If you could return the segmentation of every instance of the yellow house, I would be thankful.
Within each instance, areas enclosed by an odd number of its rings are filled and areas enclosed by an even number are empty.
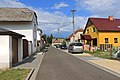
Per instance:
[[[111,16],[107,17],[109,18],[89,18],[86,25],[84,30],[83,32],[83,36],[87,36],[85,35],[89,36],[89,38],[87,37],[89,39],[84,38],[85,41],[86,39],[85,44],[88,44],[92,46],[101,47],[101,45],[107,45],[109,47],[111,44],[113,47],[117,47],[120,46],[120,19],[115,19]]]

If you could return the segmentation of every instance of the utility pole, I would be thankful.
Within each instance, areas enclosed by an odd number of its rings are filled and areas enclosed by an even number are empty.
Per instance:
[[[58,29],[58,40],[59,42],[60,33],[60,29]]]
[[[75,37],[74,33],[75,29],[74,20],[74,12],[77,10],[71,10],[72,14],[72,18],[73,30],[73,42],[75,42]]]

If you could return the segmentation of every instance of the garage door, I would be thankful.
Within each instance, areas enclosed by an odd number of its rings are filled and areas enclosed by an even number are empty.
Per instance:
[[[12,64],[14,64],[18,62],[18,38],[12,37]]]
[[[25,39],[23,39],[23,59],[27,57],[28,55],[28,41]]]

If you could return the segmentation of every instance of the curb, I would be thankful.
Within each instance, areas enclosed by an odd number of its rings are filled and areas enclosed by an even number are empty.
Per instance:
[[[25,80],[30,80],[31,77],[35,69],[33,67]]]
[[[35,80],[40,67],[44,56],[46,54],[43,52],[40,60],[40,64],[38,64],[38,65],[34,70],[34,71],[29,80]]]

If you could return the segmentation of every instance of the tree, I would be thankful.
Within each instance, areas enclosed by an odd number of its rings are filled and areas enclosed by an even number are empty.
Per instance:
[[[62,45],[66,45],[65,39],[62,43]]]
[[[51,37],[47,37],[47,42],[48,44],[52,44],[52,38]]]
[[[45,34],[41,36],[43,37],[41,38],[43,38],[45,42],[47,42],[46,38],[47,38],[46,34]]]
[[[53,35],[51,33],[50,37],[53,39]]]

